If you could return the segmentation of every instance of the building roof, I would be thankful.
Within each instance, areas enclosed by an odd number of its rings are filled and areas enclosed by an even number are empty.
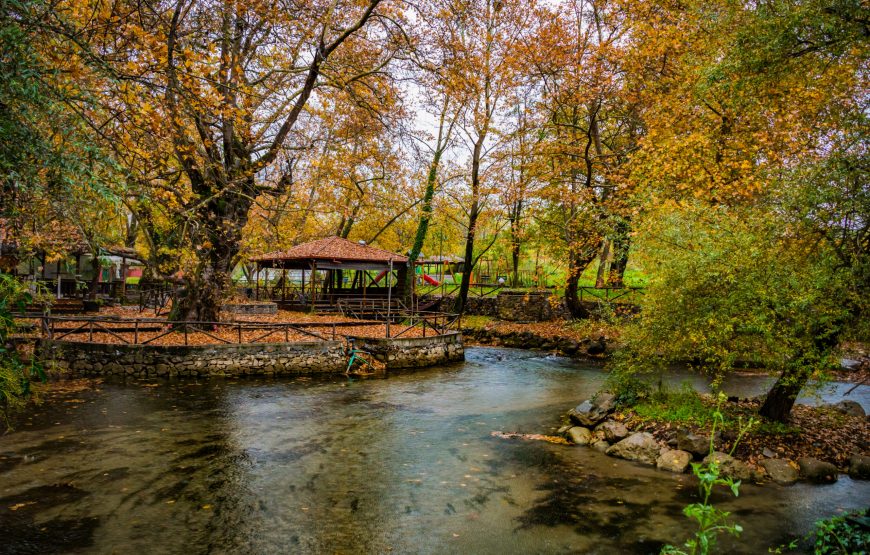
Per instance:
[[[388,251],[367,245],[350,241],[337,236],[325,238],[297,245],[285,251],[270,252],[250,259],[262,266],[285,267],[300,267],[304,264],[316,263],[319,268],[334,265],[350,268],[353,264],[372,265],[385,265],[391,261],[395,264],[403,264],[408,262],[407,257]]]

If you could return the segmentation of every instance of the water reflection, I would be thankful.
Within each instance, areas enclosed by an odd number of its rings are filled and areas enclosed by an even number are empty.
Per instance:
[[[689,476],[673,476],[605,456],[592,450],[493,438],[490,431],[549,432],[565,409],[595,392],[604,380],[601,370],[562,359],[503,349],[470,349],[466,364],[370,381],[326,380],[245,380],[175,381],[148,388],[144,382],[104,383],[99,391],[69,396],[37,410],[15,433],[0,438],[0,522],[0,551],[20,553],[83,549],[99,553],[132,550],[153,553],[241,552],[274,553],[648,553],[686,534],[681,508],[692,500],[695,489]],[[746,532],[739,542],[727,545],[729,552],[756,553],[839,508],[860,507],[870,496],[870,486],[843,479],[833,486],[744,487],[737,501],[722,495],[721,503],[743,521]],[[753,378],[734,382],[745,391],[761,391],[763,379]],[[867,400],[866,386],[849,397]]]

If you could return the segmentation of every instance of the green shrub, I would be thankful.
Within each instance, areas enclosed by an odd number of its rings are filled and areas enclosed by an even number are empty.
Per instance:
[[[44,380],[45,376],[40,366],[32,361],[25,363],[15,349],[11,347],[9,340],[16,328],[12,313],[24,310],[25,305],[33,301],[33,296],[27,286],[11,276],[0,273],[0,415],[9,426],[8,416],[10,411],[21,408],[31,393],[31,383],[34,376]]]

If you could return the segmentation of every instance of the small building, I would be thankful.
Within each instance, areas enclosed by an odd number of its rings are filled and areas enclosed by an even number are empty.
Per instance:
[[[254,294],[257,299],[268,299],[277,302],[282,308],[305,310],[323,310],[340,309],[344,306],[359,306],[400,305],[406,294],[408,257],[367,245],[362,242],[356,243],[340,237],[334,236],[301,244],[284,251],[277,251],[250,258],[256,266]]]

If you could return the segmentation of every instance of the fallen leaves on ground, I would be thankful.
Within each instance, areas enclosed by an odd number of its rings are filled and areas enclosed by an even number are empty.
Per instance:
[[[735,449],[734,456],[755,466],[765,457],[762,452],[765,448],[775,453],[777,458],[788,458],[794,460],[803,457],[810,457],[833,463],[841,470],[847,470],[851,454],[870,454],[870,428],[865,417],[850,416],[829,408],[795,405],[791,414],[791,419],[787,426],[776,432],[764,428],[757,428],[742,438]],[[669,422],[638,422],[630,412],[625,421],[636,431],[647,431],[663,442],[673,439],[678,428],[684,428],[701,435],[709,435],[709,429],[693,425],[676,424]],[[730,402],[723,408],[727,411],[741,414],[745,422],[751,416],[758,418],[757,414],[761,400],[744,400],[737,402]],[[736,435],[732,430],[725,430],[722,434],[722,444],[716,447],[721,451],[730,452]]]

